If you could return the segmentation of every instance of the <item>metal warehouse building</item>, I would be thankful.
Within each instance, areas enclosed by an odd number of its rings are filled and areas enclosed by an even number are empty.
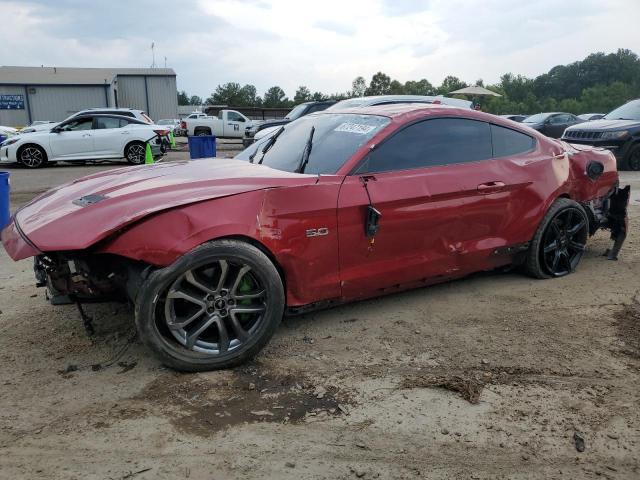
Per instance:
[[[143,110],[154,120],[165,118],[177,118],[177,99],[176,74],[172,69],[152,68],[78,68],[1,66],[0,71],[0,125],[11,126],[22,126],[38,120],[60,121],[81,109],[100,107],[125,107]]]

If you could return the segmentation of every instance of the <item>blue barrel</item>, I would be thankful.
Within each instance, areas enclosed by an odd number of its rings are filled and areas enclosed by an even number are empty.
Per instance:
[[[216,137],[213,135],[208,135],[204,136],[192,136],[188,137],[188,141],[190,156],[191,159],[211,158],[216,156]]]
[[[4,172],[0,171],[0,230],[4,228],[9,222],[10,216],[10,207],[9,203],[10,199],[10,189],[9,172]]]

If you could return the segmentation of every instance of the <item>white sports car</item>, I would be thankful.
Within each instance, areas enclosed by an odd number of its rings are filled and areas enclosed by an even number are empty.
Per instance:
[[[130,164],[140,164],[145,162],[146,144],[150,144],[154,157],[163,155],[168,139],[169,128],[143,122],[135,118],[118,115],[93,114],[76,115],[44,131],[38,131],[24,135],[16,135],[4,141],[0,146],[0,162],[17,162],[29,168],[37,168],[45,166],[48,162],[96,160],[115,160],[125,158]]]

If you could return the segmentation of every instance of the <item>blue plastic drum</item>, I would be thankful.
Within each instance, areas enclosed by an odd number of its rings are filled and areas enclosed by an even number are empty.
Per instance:
[[[9,206],[10,196],[10,189],[9,172],[4,172],[0,171],[0,230],[6,226],[9,222],[10,216],[10,210]]]

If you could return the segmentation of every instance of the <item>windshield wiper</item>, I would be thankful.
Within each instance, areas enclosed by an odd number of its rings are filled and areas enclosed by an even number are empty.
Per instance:
[[[312,149],[314,133],[316,128],[312,125],[309,136],[302,154],[298,168],[296,170],[297,173],[303,173],[309,160],[309,157]]]
[[[262,154],[261,158],[258,163],[258,164],[262,164],[266,154],[271,148],[275,143],[280,135],[284,130],[285,128],[283,124],[278,130],[265,144],[262,150]]]
[[[249,157],[250,164],[251,162],[252,164],[257,153],[260,148],[259,145],[258,145],[254,151]]]

